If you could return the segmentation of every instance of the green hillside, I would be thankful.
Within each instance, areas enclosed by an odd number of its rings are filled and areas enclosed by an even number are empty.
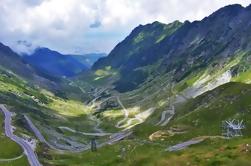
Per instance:
[[[251,64],[250,28],[251,24],[246,24],[251,16],[250,7],[245,8],[238,5],[230,5],[219,10],[200,21],[181,23],[177,21],[170,24],[165,24],[158,22],[138,26],[121,42],[115,47],[107,57],[103,57],[95,63],[91,70],[85,70],[75,77],[69,78],[47,77],[23,62],[22,58],[15,53],[7,46],[0,47],[0,56],[4,57],[4,62],[0,61],[0,104],[4,104],[13,113],[12,123],[15,128],[14,134],[24,139],[36,140],[35,151],[40,162],[46,166],[110,166],[115,165],[127,166],[206,165],[210,166],[221,165],[250,165],[251,147]],[[22,150],[16,143],[5,137],[3,128],[0,129],[0,165],[28,165],[25,155],[11,162],[1,161],[1,159],[18,157],[22,154]],[[222,134],[226,131],[222,127],[223,122],[233,119],[243,121],[244,128],[238,137],[227,137]],[[4,118],[1,113],[0,122],[2,125]],[[8,146],[6,151],[1,150],[4,146]],[[191,146],[183,146],[187,143]]]

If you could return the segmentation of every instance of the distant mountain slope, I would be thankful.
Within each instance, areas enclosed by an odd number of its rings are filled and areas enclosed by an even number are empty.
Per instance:
[[[0,66],[20,76],[27,78],[32,78],[34,73],[33,73],[34,71],[25,63],[24,62],[19,55],[12,51],[9,47],[4,45],[1,42],[0,44],[0,55],[1,59],[0,62]]]
[[[155,22],[151,24],[144,25],[140,25],[134,29],[128,37],[127,37],[112,50],[110,54],[106,57],[100,59],[94,64],[93,68],[94,70],[106,67],[106,66],[110,66],[114,68],[129,68],[134,64],[138,64],[139,66],[142,60],[144,61],[144,59],[142,59],[142,53],[152,48],[163,40],[167,37],[169,36],[182,26],[182,23],[175,21],[175,22],[167,25],[159,22]],[[139,58],[140,59],[135,59],[135,58]]]
[[[78,73],[82,71],[87,69],[87,67],[74,58],[70,56],[64,55],[58,52],[50,50],[51,49],[45,48],[37,48],[32,55],[26,55],[23,57],[25,61],[35,68],[40,72],[48,74],[49,75],[62,77],[60,76],[73,76]]]
[[[108,65],[120,71],[120,79],[115,83],[116,89],[122,92],[134,89],[144,82],[150,76],[154,73],[162,74],[167,73],[172,73],[174,81],[179,82],[194,72],[207,68],[220,67],[227,63],[241,52],[247,52],[251,51],[251,20],[251,5],[245,8],[240,5],[231,5],[220,9],[208,17],[207,17],[200,21],[196,21],[191,23],[187,21],[183,24],[176,22],[167,25],[156,22],[155,23],[137,27],[132,32],[127,38],[117,45],[107,57],[102,58],[95,63],[92,70],[103,69]]]
[[[18,54],[13,51],[7,46],[3,45],[5,44],[0,43],[0,58],[1,56],[0,65],[0,69],[5,72],[14,74],[18,76],[32,85],[34,83],[37,85],[47,88],[52,89],[57,89],[54,82],[43,77],[38,74],[31,66],[24,62],[24,61]]]
[[[85,65],[86,67],[91,68],[94,63],[99,59],[106,56],[106,54],[104,53],[89,53],[91,54],[79,55],[69,55],[71,56],[77,60],[81,63]]]

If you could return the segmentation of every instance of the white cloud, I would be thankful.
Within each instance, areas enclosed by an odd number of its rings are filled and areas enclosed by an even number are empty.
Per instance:
[[[14,49],[18,51],[24,51],[25,47],[20,45],[20,41],[27,41],[33,45],[29,49],[38,46],[45,46],[67,53],[73,53],[76,51],[81,53],[88,52],[104,51],[108,52],[114,47],[116,43],[122,40],[133,28],[139,24],[144,24],[155,21],[159,21],[169,23],[175,20],[179,20],[183,21],[188,20],[199,20],[213,12],[219,8],[229,4],[239,3],[245,6],[249,4],[249,0],[187,0],[185,1],[175,0],[90,0],[15,0],[0,0],[0,12],[1,10],[0,21],[1,28],[0,35],[0,41],[9,45]]]

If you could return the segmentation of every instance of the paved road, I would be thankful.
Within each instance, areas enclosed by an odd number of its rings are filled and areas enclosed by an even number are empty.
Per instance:
[[[165,121],[166,117],[166,116],[168,113],[168,111],[163,111],[161,115],[161,118],[159,122],[154,125],[157,126],[161,124]]]
[[[166,126],[173,117],[175,114],[175,107],[174,106],[170,106],[172,107],[167,110],[167,115],[166,113],[165,119],[162,124],[159,125],[162,126]]]
[[[24,117],[28,124],[28,125],[34,133],[39,140],[43,143],[47,143],[47,142],[43,136],[40,132],[32,122],[26,114]]]
[[[52,149],[56,150],[60,150],[56,148],[46,141],[46,140],[39,130],[37,128],[29,118],[26,114],[24,117],[27,122],[28,125],[35,135],[39,140],[40,142],[44,143]]]
[[[68,127],[62,126],[57,127],[63,130],[67,130],[74,133],[78,133],[83,135],[92,136],[96,136],[101,137],[111,135],[114,133],[103,133],[105,132],[93,133],[83,132],[77,131]]]
[[[41,166],[41,164],[39,162],[36,154],[30,146],[29,144],[24,141],[24,140],[17,136],[13,134],[11,122],[12,118],[11,117],[11,112],[6,109],[4,105],[0,105],[0,110],[4,113],[5,119],[5,126],[4,124],[5,131],[5,135],[18,144],[23,148],[25,155],[26,155],[31,166]]]
[[[58,148],[49,143],[44,137],[38,129],[29,118],[26,114],[24,117],[27,122],[28,125],[33,132],[40,142],[44,143],[52,149],[55,150],[59,152],[64,152],[64,150]]]
[[[121,132],[111,135],[110,138],[106,143],[111,145],[112,144],[113,144],[131,135],[132,133],[132,131],[124,131],[126,132]]]
[[[175,145],[170,147],[165,150],[172,152],[173,151],[178,151],[186,148],[191,145],[200,143],[201,142],[205,140],[203,139],[199,139],[197,140],[191,140]]]
[[[123,125],[120,125],[127,121],[129,114],[128,110],[127,110],[121,101],[119,97],[116,97],[118,102],[122,108],[124,113],[124,119],[123,119],[117,123],[115,127],[118,128],[123,128]]]
[[[61,127],[63,126],[59,127],[59,128],[71,131],[73,132],[77,132],[84,135],[102,136],[104,136],[111,135],[109,140],[97,146],[100,147],[101,147],[107,144],[113,144],[127,137],[133,133],[130,131],[121,132],[113,134],[114,133],[91,133],[79,132],[74,130],[67,127]],[[25,118],[29,126],[36,136],[40,141],[46,144],[52,149],[57,150],[59,152],[65,152],[68,150],[65,150],[59,149],[55,147],[46,141],[42,134],[40,132],[32,122],[27,115]],[[90,149],[90,147],[89,146],[85,146],[87,147],[81,148],[79,149],[74,151],[70,150],[68,151],[75,152],[82,152]]]

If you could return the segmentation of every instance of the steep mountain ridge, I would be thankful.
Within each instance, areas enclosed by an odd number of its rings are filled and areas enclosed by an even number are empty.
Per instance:
[[[24,63],[24,62],[19,55],[12,51],[9,47],[4,45],[1,42],[0,44],[0,54],[1,58],[0,65],[5,68],[11,71],[16,74],[21,76],[24,77],[32,78],[32,74],[34,74],[32,70],[29,66],[28,64]]]
[[[106,66],[110,66],[114,68],[121,68],[125,67],[125,64],[127,64],[131,62],[131,58],[132,58],[138,55],[139,57],[142,52],[143,52],[147,50],[157,44],[161,42],[165,38],[169,36],[177,30],[183,24],[178,21],[175,21],[175,22],[167,25],[159,22],[154,22],[151,24],[144,25],[140,25],[133,30],[128,37],[125,38],[122,42],[115,46],[115,47],[108,56],[100,59],[92,66],[94,70],[106,67]],[[137,63],[139,61],[137,61],[133,63]]]
[[[93,69],[103,68],[105,66],[111,66],[119,69],[121,75],[119,81],[115,83],[116,89],[122,92],[134,89],[142,83],[155,71],[163,74],[166,73],[173,73],[173,80],[178,82],[190,75],[194,71],[209,67],[214,62],[219,66],[229,61],[238,51],[249,52],[251,49],[250,41],[251,27],[250,29],[251,24],[250,20],[251,12],[250,7],[245,8],[240,5],[231,5],[222,8],[200,21],[196,21],[191,23],[187,21],[173,31],[170,35],[166,35],[160,42],[140,50],[136,53],[131,53],[129,60],[124,60],[127,54],[121,55],[119,48],[127,46],[128,39],[136,39],[132,32],[127,38],[114,48],[114,50],[106,57],[95,63]],[[120,59],[121,65],[114,65],[110,59]],[[140,79],[135,78],[134,85],[127,80],[135,75]],[[154,70],[150,71],[147,69],[154,64]],[[146,25],[146,27],[150,26],[155,29],[154,23],[149,25]],[[133,32],[136,32],[140,29],[145,29],[137,27]],[[165,34],[167,32],[163,31],[161,33]]]

